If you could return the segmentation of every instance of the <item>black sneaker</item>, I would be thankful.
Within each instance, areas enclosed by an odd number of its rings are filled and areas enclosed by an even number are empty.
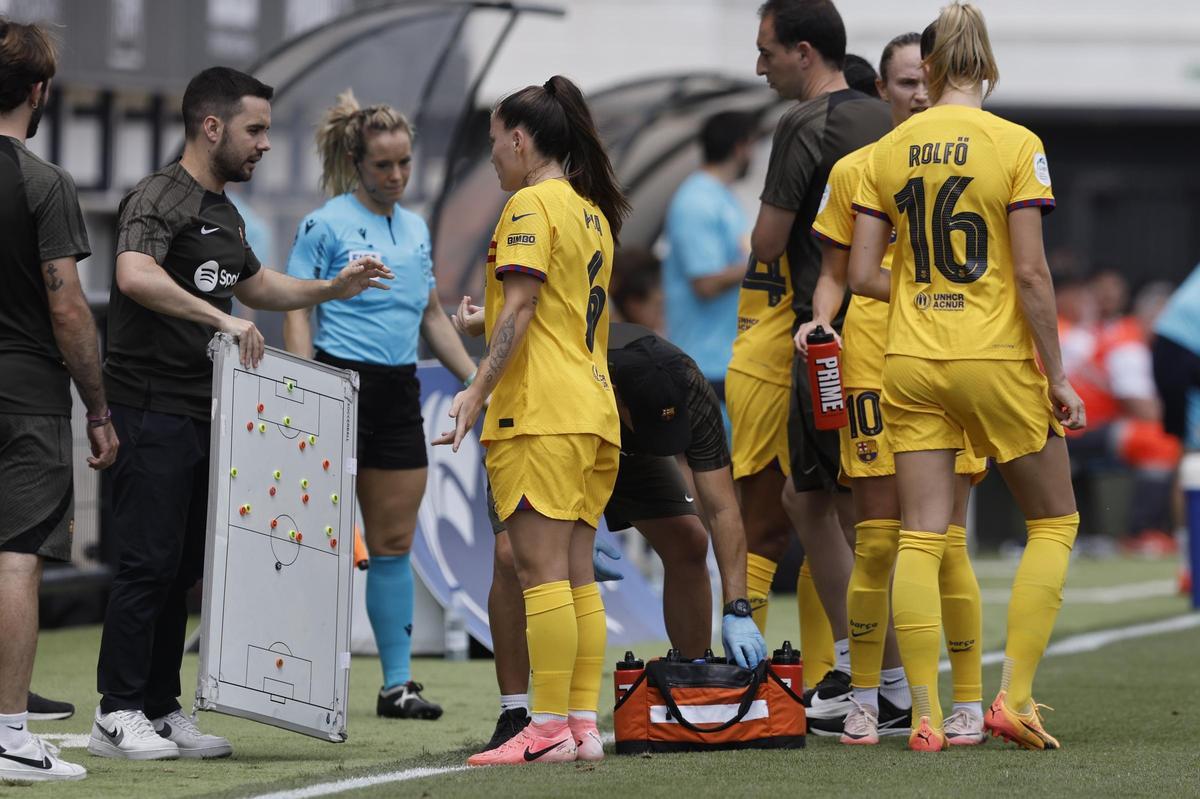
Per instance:
[[[377,701],[377,715],[381,717],[396,718],[411,718],[427,720],[436,720],[444,713],[441,706],[426,700],[421,696],[422,684],[410,681],[386,691],[381,688]]]
[[[882,737],[887,736],[907,736],[911,734],[912,709],[898,707],[880,693],[879,700],[878,735]]]
[[[806,691],[802,698],[806,707],[809,730],[818,735],[842,735],[844,718],[853,709],[852,692],[849,674],[835,669],[828,671],[815,688]]]
[[[28,720],[35,721],[62,720],[67,719],[74,715],[76,709],[72,703],[47,699],[29,691],[27,702]]]
[[[489,741],[479,752],[486,752],[492,750],[502,745],[519,733],[531,722],[531,718],[525,708],[515,708],[502,711],[497,721],[494,733]]]

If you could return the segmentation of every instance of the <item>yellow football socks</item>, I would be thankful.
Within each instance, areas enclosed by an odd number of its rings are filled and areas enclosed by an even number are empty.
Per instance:
[[[747,553],[747,597],[750,603],[752,611],[752,617],[761,634],[766,635],[769,596],[771,587],[777,567],[776,562],[752,553]]]
[[[847,593],[847,607],[850,630],[851,684],[856,688],[875,688],[879,687],[884,641],[889,618],[890,603],[889,590],[897,553],[900,521],[887,519],[861,521],[856,525],[855,558]]]
[[[572,711],[598,711],[599,697],[606,643],[606,614],[598,584],[594,582],[570,590],[573,598],[578,641],[571,681],[568,707]]]
[[[981,648],[982,623],[980,590],[968,553],[965,527],[952,524],[948,526],[946,546],[939,574],[942,616],[949,659],[952,667],[953,697],[955,703],[973,703],[982,701]]]
[[[1027,543],[1014,579],[1008,614],[1008,626],[1002,689],[1007,691],[1006,705],[1018,712],[1029,712],[1032,696],[1032,685],[1036,670],[1050,637],[1062,599],[1062,591],[1079,522],[1078,512],[1065,516],[1027,521]]]
[[[912,691],[914,728],[920,716],[928,717],[932,727],[940,732],[942,725],[942,713],[938,697],[938,669],[941,644],[941,617],[938,575],[947,540],[944,534],[901,530],[893,586],[893,604],[894,622],[903,665]]]
[[[804,666],[803,671],[806,688],[813,688],[835,665],[834,638],[832,629],[817,591],[806,558],[800,568],[797,583],[797,596],[800,624],[801,653]]]
[[[523,592],[527,618],[527,639],[532,677],[533,706],[531,712],[554,714],[566,718],[579,637],[570,581],[563,580],[535,586]]]

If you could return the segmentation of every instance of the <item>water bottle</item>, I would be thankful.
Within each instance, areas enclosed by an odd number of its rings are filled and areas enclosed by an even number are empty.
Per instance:
[[[775,650],[771,659],[771,668],[790,689],[799,696],[803,691],[803,665],[799,652],[792,647],[790,641],[784,641],[782,647]]]
[[[615,693],[615,702],[620,703],[627,691],[631,689],[633,685],[641,675],[644,669],[644,662],[636,657],[632,651],[626,651],[625,655],[623,660],[616,662],[613,676]]]
[[[848,417],[841,377],[839,346],[832,332],[818,325],[806,338],[808,350],[807,367],[815,427],[819,430],[836,430],[848,424]]]
[[[444,656],[446,660],[455,661],[466,661],[469,656],[469,637],[466,629],[463,597],[461,589],[456,588],[452,590],[450,602],[446,606],[444,616]]]

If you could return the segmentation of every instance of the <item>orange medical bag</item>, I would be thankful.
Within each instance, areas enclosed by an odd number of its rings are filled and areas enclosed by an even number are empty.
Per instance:
[[[617,663],[614,678],[616,697],[614,721],[617,754],[753,748],[799,748],[805,745],[806,718],[801,696],[803,683],[800,657],[787,641],[770,661],[765,660],[753,669],[744,669],[706,652],[706,657],[695,661],[680,658],[674,649],[663,659],[656,659],[644,664],[628,651],[623,661]]]

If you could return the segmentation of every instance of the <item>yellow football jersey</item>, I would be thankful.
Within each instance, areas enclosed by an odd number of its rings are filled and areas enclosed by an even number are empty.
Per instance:
[[[534,316],[517,350],[512,354],[499,384],[493,390],[484,421],[483,442],[525,435],[591,433],[620,446],[619,421],[607,365],[609,314],[607,294],[612,265],[613,243],[608,221],[597,206],[578,195],[565,179],[547,180],[516,192],[504,207],[489,250],[485,289],[485,330],[490,349],[494,344],[495,324],[504,305],[503,275],[518,271],[543,280]]]
[[[880,386],[884,360],[889,304],[855,294],[851,301],[843,323],[842,336],[843,347],[842,360],[843,385],[847,387],[867,388]],[[848,251],[852,241],[855,215],[852,204],[875,142],[845,156],[834,165],[812,231],[816,238]],[[894,231],[893,238],[883,257],[883,268],[890,269],[894,247]]]
[[[741,285],[738,304],[738,331],[734,341],[729,369],[778,385],[787,387],[791,386],[791,370],[794,348],[791,338],[795,314],[792,307],[792,290],[788,260],[785,252],[778,261],[768,264],[756,260],[751,253],[746,275]]]
[[[1033,341],[1017,298],[1008,228],[1008,213],[1021,207],[1040,206],[1046,212],[1054,206],[1048,163],[1040,139],[1026,129],[980,109],[946,104],[915,115],[878,142],[869,160],[854,203],[854,209],[892,221],[897,243],[893,260],[887,353],[934,359],[991,359],[1022,360],[1034,357]]]

